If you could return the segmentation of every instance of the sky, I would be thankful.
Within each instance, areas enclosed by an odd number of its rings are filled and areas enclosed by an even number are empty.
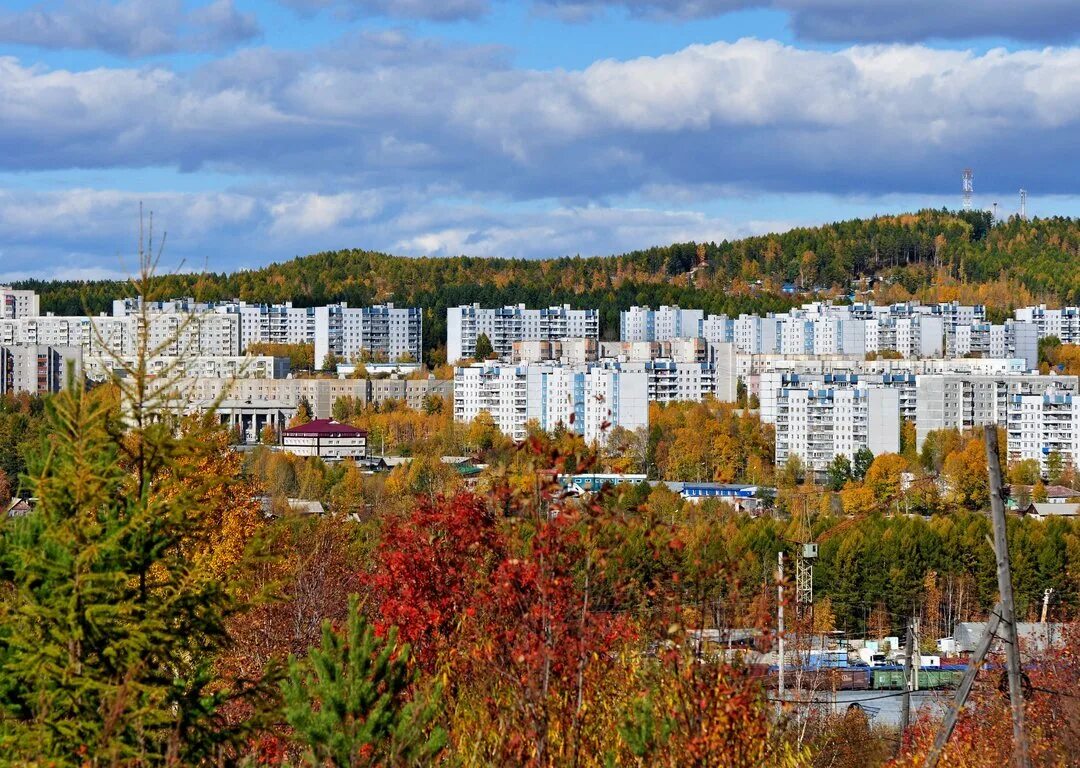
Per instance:
[[[232,272],[319,251],[355,247],[405,255],[542,257],[607,254],[686,240],[719,240],[860,216],[960,205],[962,169],[974,168],[975,207],[1015,213],[1020,187],[1027,189],[1029,215],[1080,215],[1080,3],[1073,0],[301,0],[0,0],[0,279],[122,277],[132,272],[141,205],[165,237],[164,268]]]

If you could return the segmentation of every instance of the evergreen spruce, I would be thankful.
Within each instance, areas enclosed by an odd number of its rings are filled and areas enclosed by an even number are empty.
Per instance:
[[[431,725],[439,709],[438,693],[409,698],[416,678],[409,665],[409,646],[396,644],[396,629],[380,639],[359,612],[357,595],[350,598],[348,622],[343,634],[334,630],[329,621],[324,622],[321,647],[310,649],[307,660],[290,659],[288,679],[282,685],[286,719],[295,732],[297,740],[306,745],[308,761],[314,766],[428,765],[446,744],[446,732]]]

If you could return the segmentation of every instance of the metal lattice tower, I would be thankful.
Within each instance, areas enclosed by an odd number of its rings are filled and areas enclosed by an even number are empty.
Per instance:
[[[813,560],[798,556],[796,560],[796,613],[800,618],[812,610],[813,600]]]
[[[1027,220],[1026,211],[1027,193],[1025,189],[1019,189],[1020,202],[1019,215],[1022,220]]]
[[[963,200],[963,210],[971,210],[973,203],[973,169],[967,168],[963,170],[962,182]]]

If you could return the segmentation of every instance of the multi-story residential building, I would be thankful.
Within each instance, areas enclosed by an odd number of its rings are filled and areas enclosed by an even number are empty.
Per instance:
[[[702,321],[702,328],[701,335],[707,342],[715,344],[734,343],[734,321],[726,315],[710,315]]]
[[[75,385],[82,380],[82,350],[78,347],[65,346],[57,347],[46,345],[21,345],[17,346],[0,346],[0,393],[12,393],[28,392],[34,394],[45,394],[58,392],[70,383]]]
[[[1068,306],[1057,309],[1050,309],[1043,305],[1016,308],[1014,318],[1020,322],[1030,322],[1036,326],[1039,339],[1051,336],[1058,338],[1063,344],[1080,344],[1080,306]]]
[[[1006,426],[1008,397],[1019,395],[1032,395],[1076,393],[1080,387],[1080,380],[1074,376],[1027,374],[1001,375],[939,374],[916,376],[916,442],[920,449],[930,431],[953,428],[961,430],[991,424]]]
[[[623,371],[617,366],[508,365],[489,361],[455,368],[454,415],[457,421],[470,422],[482,412],[489,413],[501,432],[516,440],[525,440],[529,421],[543,429],[552,430],[559,426],[582,435],[588,443],[602,443],[611,428],[619,426],[632,430],[648,426],[647,375],[641,371]]]
[[[798,373],[774,371],[758,375],[757,392],[759,399],[759,416],[764,423],[776,423],[783,390],[787,388],[807,388],[811,389],[865,387],[892,389],[897,392],[898,413],[902,420],[915,421],[917,414],[916,391],[916,375],[912,373],[895,372],[881,373],[853,372],[837,371]]]
[[[0,319],[18,319],[28,317],[37,317],[40,313],[40,305],[39,298],[35,292],[30,290],[15,290],[8,286],[0,286]]]
[[[1041,393],[1010,394],[1007,399],[1006,425],[1009,461],[1038,460],[1042,474],[1046,475],[1050,472],[1052,463],[1056,461],[1060,470],[1069,466],[1080,467],[1080,395],[1074,391],[1049,391]]]
[[[677,306],[669,306],[663,305],[657,310],[647,307],[634,306],[620,313],[620,340],[626,342],[639,342],[668,341],[673,339],[702,337],[703,333],[704,311],[696,309],[683,309]]]
[[[76,346],[81,347],[88,365],[91,359],[131,356],[137,354],[142,331],[142,318],[135,315],[116,317],[105,316],[64,316],[45,315],[11,320],[0,320],[0,344],[44,344],[54,346]],[[209,313],[195,315],[155,314],[149,316],[149,328],[146,337],[148,352],[155,356],[221,355],[226,356],[239,354],[239,322],[237,318]]]
[[[366,357],[374,360],[419,362],[422,357],[422,312],[420,308],[398,308],[392,303],[360,308],[349,307],[344,303],[315,308],[315,333],[314,340],[316,365],[320,367],[331,352],[341,360],[356,360]]]
[[[295,307],[292,302],[277,304],[250,304],[241,301],[203,302],[183,298],[152,303],[148,308],[152,323],[161,325],[163,336],[170,329],[188,325],[198,325],[204,337],[216,328],[220,351],[209,351],[204,342],[200,349],[201,354],[240,354],[256,343],[291,344],[313,344],[316,368],[321,368],[331,353],[344,362],[362,358],[390,362],[405,360],[420,361],[422,353],[422,313],[420,308],[399,308],[390,303],[368,307],[350,307],[344,302],[316,307]],[[136,317],[140,315],[141,299],[122,299],[113,302],[113,317]]]
[[[842,385],[836,383],[819,387],[802,385],[783,387],[778,391],[775,428],[776,462],[780,467],[792,456],[800,457],[809,472],[819,477],[824,475],[830,462],[839,454],[852,459],[857,451],[865,447],[876,455],[887,452],[898,452],[900,427],[899,390],[862,384]]]
[[[733,342],[738,350],[753,354],[776,354],[780,352],[782,330],[783,324],[782,319],[772,316],[761,317],[756,315],[749,315],[743,314],[733,320]]]
[[[669,359],[655,359],[623,362],[616,363],[617,369],[626,372],[640,372],[646,377],[648,400],[660,403],[668,403],[678,401],[689,401],[698,402],[715,393],[714,379],[712,367],[704,362],[680,361]]]
[[[538,340],[553,341],[568,338],[582,338],[599,339],[599,311],[594,309],[571,309],[569,305],[555,306],[542,309],[527,309],[524,305],[508,306],[500,308],[483,308],[475,304],[447,308],[447,360],[452,363],[475,357],[477,339],[482,334],[487,336],[495,353],[501,359],[510,360],[514,342]]]
[[[601,344],[591,338],[570,338],[551,341],[539,340],[517,341],[512,344],[511,363],[522,364],[557,361],[572,364],[581,364],[598,361]]]
[[[997,359],[1010,358],[1024,359],[1028,369],[1038,368],[1038,330],[1034,323],[1009,320],[1002,325],[998,325],[982,322],[954,326],[946,335],[946,358],[967,357],[971,356]]]

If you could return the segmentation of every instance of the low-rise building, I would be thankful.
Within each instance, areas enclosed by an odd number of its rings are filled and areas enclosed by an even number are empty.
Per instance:
[[[301,456],[315,456],[327,461],[339,461],[346,458],[359,460],[367,457],[367,431],[329,419],[316,419],[305,424],[285,429],[280,433],[279,443],[282,450]]]

